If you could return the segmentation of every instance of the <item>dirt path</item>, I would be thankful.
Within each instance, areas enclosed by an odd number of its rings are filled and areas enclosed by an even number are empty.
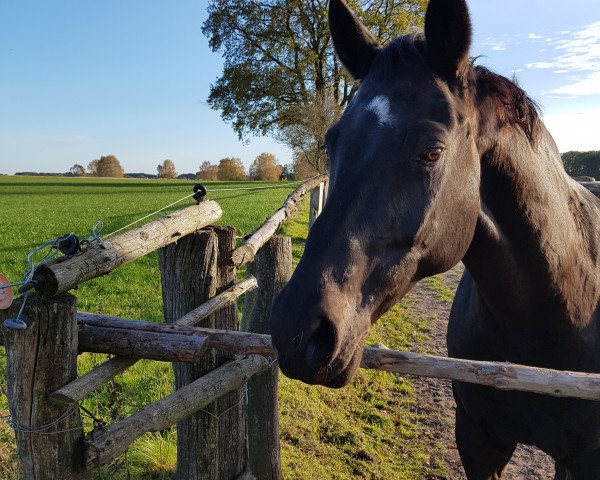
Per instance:
[[[437,452],[438,458],[431,458],[431,463],[446,464],[447,477],[428,477],[428,480],[461,480],[466,479],[456,447],[454,435],[454,414],[455,405],[452,394],[450,381],[422,378],[414,378],[414,382],[418,401],[418,411],[421,415],[424,435],[431,446],[430,451]],[[427,319],[430,329],[427,339],[414,347],[421,352],[447,356],[446,341],[446,328],[451,305],[450,292],[455,290],[462,273],[462,264],[440,277],[441,282],[435,283],[427,280],[418,284],[411,293],[413,313]],[[503,478],[511,480],[549,480],[554,478],[554,463],[548,456],[534,447],[528,446],[518,446]]]

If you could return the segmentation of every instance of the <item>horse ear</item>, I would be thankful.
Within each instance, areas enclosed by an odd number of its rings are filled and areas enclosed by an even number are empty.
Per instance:
[[[334,47],[341,61],[355,79],[361,79],[365,77],[379,49],[378,43],[375,37],[371,34],[357,17],[349,8],[343,0],[329,0],[329,25]]]
[[[469,11],[465,0],[430,0],[426,13],[425,24],[425,35],[428,52],[427,57],[429,65],[435,73],[451,83],[462,77],[469,60],[468,55],[471,43],[472,33]]]

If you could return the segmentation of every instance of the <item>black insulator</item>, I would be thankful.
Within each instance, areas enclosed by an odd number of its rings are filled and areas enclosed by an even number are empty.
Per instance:
[[[20,294],[26,293],[28,291],[32,289],[36,286],[34,281],[29,281],[31,282],[28,282],[19,287],[18,292]]]
[[[59,238],[57,244],[57,248],[59,252],[67,256],[75,255],[80,249],[80,242],[77,236],[73,233],[69,233]]]
[[[202,184],[196,184],[193,188],[194,193],[193,197],[195,201],[196,200],[198,204],[203,200],[207,193],[207,191],[206,187]]]
[[[46,281],[45,277],[39,274],[36,274],[31,281],[24,283],[18,290],[18,294],[23,294],[35,288],[39,293]]]

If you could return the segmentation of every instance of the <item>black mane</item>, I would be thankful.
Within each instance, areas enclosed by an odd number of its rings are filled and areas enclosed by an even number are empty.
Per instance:
[[[514,82],[501,75],[497,74],[482,66],[474,66],[473,69],[475,73],[477,85],[477,90],[494,99],[496,107],[496,113],[503,123],[521,128],[531,142],[534,140],[535,127],[539,118],[539,110],[537,104]]]

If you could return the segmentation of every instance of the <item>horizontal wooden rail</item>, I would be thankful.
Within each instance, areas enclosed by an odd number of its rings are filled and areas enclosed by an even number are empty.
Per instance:
[[[140,358],[117,356],[94,368],[51,394],[49,398],[53,403],[65,405],[77,402],[109,380],[122,373],[137,362]],[[192,326],[198,323],[213,313],[224,307],[234,304],[241,295],[257,287],[257,282],[254,277],[250,276],[190,312],[175,322],[174,325]],[[78,319],[84,323],[86,319],[103,318],[100,316],[79,312]]]
[[[144,344],[147,336],[153,338],[158,334],[168,337],[172,335],[183,336],[187,335],[202,338],[206,340],[205,348],[215,348],[227,353],[243,355],[249,354],[274,355],[270,335],[258,334],[246,332],[221,330],[198,327],[181,326],[176,324],[167,324],[124,319],[115,317],[87,314],[78,314],[78,324],[81,331],[86,331],[85,335],[79,335],[79,352],[90,351],[88,352],[115,354],[115,348],[112,341],[101,334],[101,330],[110,330],[112,335],[119,335],[132,345]],[[158,360],[170,361],[175,352],[166,353],[162,350],[155,357],[162,354],[163,358]],[[101,343],[97,341],[93,342],[89,339],[97,333],[97,338],[103,337],[105,341]],[[168,348],[165,341],[163,347]]]
[[[112,354],[122,357],[142,358],[161,361],[195,363],[200,359],[206,348],[206,341],[204,337],[181,334],[166,335],[155,332],[147,332],[141,341],[137,341],[136,330],[123,331],[122,329],[89,327],[84,324],[79,326],[78,338],[79,344],[79,352],[102,350],[95,347],[110,344]]]
[[[492,362],[460,359],[373,348],[365,348],[361,366],[365,368],[380,370],[396,373],[445,379],[483,385],[502,390],[515,390],[561,397],[567,397],[594,400],[600,400],[600,374],[563,371],[499,362]]]
[[[561,397],[569,397],[600,401],[600,374],[562,371],[507,363],[469,360],[395,351],[382,348],[372,348],[367,347],[364,351],[361,367],[396,373],[447,379],[483,385],[504,390],[516,390]],[[275,355],[268,335],[177,326],[97,316],[93,319],[86,320],[85,325],[90,328],[111,328],[120,329],[122,335],[135,335],[135,342],[143,342],[145,335],[152,333],[194,335],[206,336],[206,346],[234,353],[247,354]],[[105,353],[111,353],[111,346],[109,342],[103,345],[85,345],[84,349],[88,348]],[[136,330],[133,334],[126,334],[127,330],[131,331]]]
[[[283,223],[294,211],[298,203],[305,195],[328,179],[327,175],[323,175],[309,180],[304,183],[297,189],[289,195],[283,205],[254,232],[245,240],[244,244],[237,248],[232,255],[232,262],[238,267],[252,261],[260,248],[274,235]]]
[[[101,429],[94,430],[85,440],[85,465],[88,470],[104,465],[127,450],[128,446],[137,438],[147,432],[155,432],[163,430],[203,408],[225,394],[241,387],[250,378],[257,373],[264,371],[269,365],[268,360],[260,356],[252,356],[237,360],[227,363],[195,381],[183,387],[166,397],[151,404],[129,417]]]
[[[43,264],[34,271],[33,283],[38,294],[46,299],[67,291],[86,281],[106,274],[120,266],[143,256],[173,242],[218,220],[223,215],[220,207],[215,201],[207,201],[191,206],[163,216],[147,224],[107,240],[90,243],[86,250],[56,263]]]

